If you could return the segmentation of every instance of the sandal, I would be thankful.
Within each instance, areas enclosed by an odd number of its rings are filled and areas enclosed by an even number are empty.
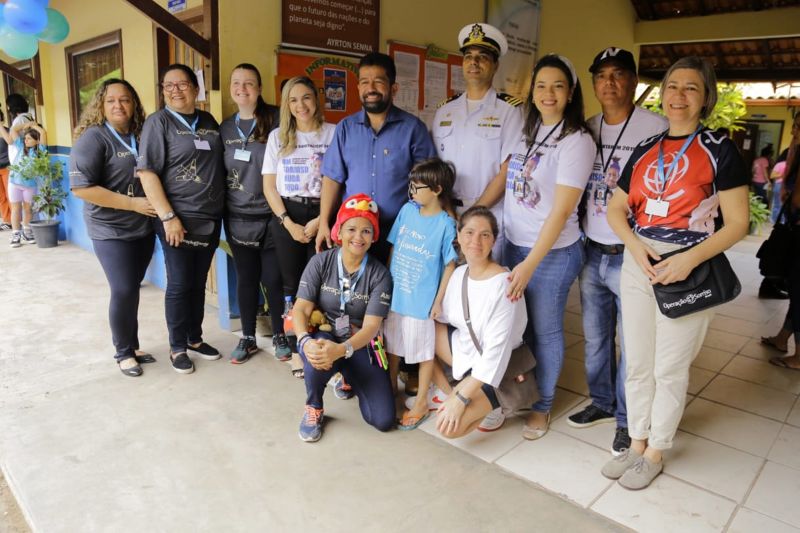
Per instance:
[[[430,411],[426,412],[422,417],[418,416],[410,415],[411,411],[405,411],[402,416],[398,424],[398,430],[405,431],[413,430],[419,427],[424,421],[428,419],[430,415]]]
[[[304,364],[298,353],[293,353],[291,359],[287,360],[291,368],[291,372],[293,376],[298,379],[304,379]]]
[[[295,369],[291,370],[292,376],[299,379],[304,379],[304,369],[300,368],[299,369]]]
[[[117,362],[119,368],[122,374],[129,377],[138,377],[142,375],[143,371],[141,367],[135,357],[129,357]],[[132,366],[128,366],[123,369],[123,363],[129,365],[131,361],[134,363]]]
[[[769,359],[769,363],[775,366],[786,369],[796,371],[800,371],[800,367],[795,367],[788,364],[786,360],[796,356],[789,356],[787,357],[774,357]]]
[[[761,337],[760,342],[761,344],[775,349],[782,352],[787,353],[788,351],[788,346],[782,347],[777,345],[774,337]]]

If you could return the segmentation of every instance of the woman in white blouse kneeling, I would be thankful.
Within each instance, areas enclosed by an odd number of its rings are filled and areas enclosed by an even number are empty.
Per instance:
[[[513,302],[507,296],[509,271],[491,259],[491,251],[498,234],[498,223],[491,211],[481,206],[473,206],[461,215],[458,226],[458,241],[467,263],[455,270],[448,284],[442,306],[442,313],[436,325],[436,364],[434,372],[434,382],[449,395],[438,411],[437,428],[444,437],[451,438],[461,437],[475,429],[488,413],[501,409],[495,390],[505,374],[512,350],[521,345],[527,319],[524,298]],[[462,301],[462,284],[468,274],[467,291],[471,326],[482,349],[482,355],[473,341],[464,313]],[[451,366],[458,383],[452,388],[441,367],[441,362]]]

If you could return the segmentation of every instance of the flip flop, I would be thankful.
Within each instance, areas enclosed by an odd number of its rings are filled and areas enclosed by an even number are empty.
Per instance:
[[[774,357],[769,359],[769,363],[775,366],[786,369],[796,371],[800,371],[800,367],[794,367],[790,366],[786,361],[787,357]]]
[[[771,337],[761,337],[760,342],[761,344],[772,348],[777,350],[781,352],[787,353],[789,348],[782,348],[777,345]]]
[[[135,355],[134,357],[139,364],[140,364],[154,363],[158,361],[150,354],[148,353],[144,353],[139,355]]]
[[[405,411],[403,414],[401,419],[398,424],[398,430],[404,431],[408,431],[413,430],[420,426],[423,422],[429,418],[431,412],[426,412],[423,416],[419,417],[409,415],[410,411]]]

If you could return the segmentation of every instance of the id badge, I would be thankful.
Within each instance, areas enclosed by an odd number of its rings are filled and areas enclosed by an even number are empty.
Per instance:
[[[598,206],[607,206],[608,186],[604,183],[601,183],[596,186],[594,193],[594,204]]]
[[[194,139],[194,144],[196,149],[199,150],[209,151],[211,150],[209,142],[207,140],[199,139]]]
[[[242,149],[236,149],[234,155],[234,159],[238,161],[248,162],[250,161],[251,153],[250,151]]]
[[[656,199],[648,198],[646,203],[645,210],[645,214],[653,216],[666,217],[668,213],[669,207],[669,202],[660,199]]]
[[[349,316],[345,314],[342,316],[335,319],[334,325],[337,335],[341,336],[349,334],[350,326]]]
[[[514,178],[513,185],[513,193],[514,197],[518,199],[522,199],[525,197],[526,187],[526,181],[520,172],[520,174]]]

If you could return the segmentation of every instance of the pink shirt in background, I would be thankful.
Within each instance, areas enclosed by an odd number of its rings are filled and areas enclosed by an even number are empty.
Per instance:
[[[759,157],[754,160],[752,167],[752,183],[762,184],[767,182],[768,176],[767,172],[769,166],[769,162],[768,158],[764,157]]]

